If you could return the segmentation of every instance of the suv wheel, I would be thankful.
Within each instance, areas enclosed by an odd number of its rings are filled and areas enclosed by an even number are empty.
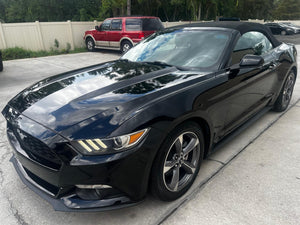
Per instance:
[[[95,49],[95,44],[92,38],[91,39],[90,37],[86,39],[86,46],[89,52],[90,51],[94,51]]]
[[[122,42],[121,47],[121,52],[124,53],[128,51],[129,49],[133,47],[132,43],[126,40]]]

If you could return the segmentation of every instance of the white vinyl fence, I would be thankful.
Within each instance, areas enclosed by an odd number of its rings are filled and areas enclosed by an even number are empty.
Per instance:
[[[20,47],[34,51],[39,50],[50,50],[51,48],[55,49],[54,42],[55,44],[55,38],[59,43],[59,49],[66,49],[68,42],[72,49],[86,46],[83,39],[84,33],[87,30],[93,29],[95,26],[100,24],[101,22],[97,21],[89,22],[73,22],[69,21],[63,22],[37,22],[25,23],[0,23],[0,49],[3,49],[15,47]],[[188,23],[196,23],[194,22],[180,22],[162,22],[165,28]],[[296,21],[277,21],[280,22],[291,22],[297,25],[300,25],[300,20]],[[248,20],[254,22],[263,23],[263,20]]]
[[[86,30],[92,29],[100,23],[96,21],[92,22],[73,22],[69,21],[65,22],[39,22],[38,21],[31,23],[0,23],[0,49],[3,49],[15,47],[21,47],[25,49],[35,50],[49,50],[54,47],[55,39],[59,41],[59,49],[66,49],[68,42],[73,50],[76,47],[84,47],[83,35]]]

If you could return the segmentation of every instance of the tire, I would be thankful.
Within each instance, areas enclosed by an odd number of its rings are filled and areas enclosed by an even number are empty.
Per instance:
[[[89,37],[86,39],[86,46],[88,51],[94,51],[95,49],[95,43],[93,39]]]
[[[154,162],[151,173],[151,190],[154,196],[164,201],[171,201],[177,199],[186,193],[193,183],[198,173],[203,158],[204,148],[204,137],[201,129],[195,122],[187,122],[178,126],[167,136],[159,150]]]
[[[122,42],[121,45],[121,49],[120,49],[122,54],[126,53],[127,51],[133,47],[132,43],[129,41],[126,40]]]
[[[295,83],[296,77],[294,73],[295,72],[290,72],[287,78],[286,79],[281,91],[277,99],[274,104],[273,109],[273,110],[277,112],[281,112],[286,110],[289,104],[292,97],[292,95]]]
[[[286,35],[288,33],[284,30],[282,30],[281,33],[281,35]]]

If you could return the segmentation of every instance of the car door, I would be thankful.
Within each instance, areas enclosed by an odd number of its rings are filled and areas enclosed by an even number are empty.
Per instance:
[[[274,30],[275,34],[281,34],[282,30],[283,30],[282,27],[277,24],[274,24]]]
[[[120,48],[120,41],[122,37],[122,19],[113,19],[111,23],[111,30],[107,32],[107,35],[110,47]]]
[[[103,22],[100,27],[100,31],[99,29],[94,36],[95,36],[96,44],[98,46],[109,47],[108,33],[106,32],[110,31],[111,27],[111,19],[108,19]]]
[[[265,63],[261,66],[253,67],[241,67],[237,70],[228,69],[229,73],[227,103],[230,105],[229,110],[226,116],[224,126],[224,135],[229,133],[252,116],[261,109],[266,106],[274,95],[273,91],[277,81],[277,69],[276,71],[277,63],[273,53],[274,49],[273,46],[269,40],[264,34],[254,31],[256,32],[248,32],[239,38],[232,53],[232,57],[231,68],[239,64],[242,59],[246,54],[259,55],[263,57]]]
[[[270,29],[273,35],[274,34],[279,34],[280,32],[278,30],[278,26],[276,24],[272,23],[273,24],[267,24],[267,25]]]

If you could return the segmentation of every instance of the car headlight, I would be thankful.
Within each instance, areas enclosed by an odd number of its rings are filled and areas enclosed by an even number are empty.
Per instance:
[[[72,141],[71,144],[78,150],[82,153],[86,155],[95,155],[110,154],[115,153],[126,150],[134,146],[140,142],[146,134],[147,133],[149,129],[148,128],[136,132],[125,135],[120,136],[106,139],[89,139]]]

